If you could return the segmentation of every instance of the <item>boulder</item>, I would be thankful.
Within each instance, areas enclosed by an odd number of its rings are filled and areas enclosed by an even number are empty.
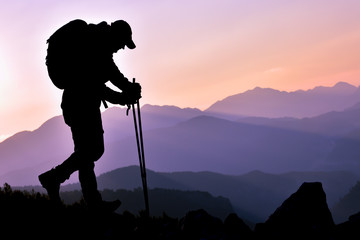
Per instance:
[[[335,225],[326,201],[326,195],[320,182],[304,182],[297,191],[288,198],[283,203],[268,219],[265,223],[257,224],[254,231],[262,238],[264,237],[272,239],[329,239],[333,232]]]

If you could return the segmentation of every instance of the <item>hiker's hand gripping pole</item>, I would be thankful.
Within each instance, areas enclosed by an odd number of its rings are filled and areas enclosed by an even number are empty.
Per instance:
[[[141,121],[141,117],[139,100],[137,100],[136,103],[137,107],[138,121],[137,120],[135,108],[135,104],[131,104],[131,105],[133,112],[134,124],[136,137],[138,153],[140,168],[143,187],[146,212],[146,217],[149,217],[149,207],[148,194],[147,185],[146,174],[145,159],[143,141],[142,126]],[[135,83],[135,78],[133,78],[133,83]],[[139,130],[138,132],[138,128],[139,126]]]

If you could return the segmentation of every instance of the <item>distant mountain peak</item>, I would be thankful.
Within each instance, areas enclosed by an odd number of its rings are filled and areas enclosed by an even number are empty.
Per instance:
[[[254,89],[246,91],[245,93],[251,93],[249,92],[256,93],[280,93],[281,91],[271,88],[265,88],[259,87],[255,87]]]
[[[238,116],[271,117],[269,118],[290,117],[300,118],[307,117],[312,117],[332,111],[342,111],[360,101],[360,91],[357,87],[345,82],[339,82],[331,87],[319,86],[306,91],[302,90],[288,92],[274,89],[257,87],[242,93],[233,95],[215,103],[205,110],[205,112]]]
[[[248,90],[242,93],[232,95],[231,97],[240,95],[244,94],[253,93],[257,94],[261,93],[276,94],[282,93],[283,94],[290,94],[298,92],[323,92],[334,93],[338,92],[340,93],[351,94],[355,92],[358,88],[357,87],[346,82],[341,81],[330,87],[322,86],[317,86],[311,89],[307,90],[301,90],[301,89],[293,91],[283,91],[272,88],[256,87],[250,90]]]
[[[196,112],[200,112],[202,111],[196,108],[188,108],[190,107],[185,108],[181,108],[177,106],[171,105],[161,105],[144,104],[142,108],[143,111],[167,111],[165,110],[172,111],[179,111],[184,110]]]
[[[333,86],[336,87],[345,87],[356,88],[356,87],[348,83],[340,81],[340,82],[337,83]]]
[[[339,90],[337,91],[341,91],[345,93],[351,94],[357,91],[358,88],[355,86],[345,82],[339,82],[332,88]]]
[[[343,95],[347,95],[355,93],[357,89],[357,87],[345,82],[339,82],[334,85],[335,86],[329,87],[319,86],[314,88],[314,89],[308,91],[311,91],[315,93],[324,94],[330,94]]]

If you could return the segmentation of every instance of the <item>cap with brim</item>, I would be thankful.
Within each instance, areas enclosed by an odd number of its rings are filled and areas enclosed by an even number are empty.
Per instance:
[[[127,39],[126,38],[125,45],[130,49],[134,49],[136,46],[132,39],[132,33],[130,25],[125,21],[123,20],[117,20],[111,24],[111,26],[115,31],[117,34],[121,34],[123,36],[125,35]]]
[[[130,35],[130,39],[126,42],[126,46],[130,49],[132,49],[136,48],[136,46],[131,37]]]

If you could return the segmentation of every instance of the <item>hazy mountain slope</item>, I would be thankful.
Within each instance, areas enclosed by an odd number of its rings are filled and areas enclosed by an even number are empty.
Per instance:
[[[146,104],[141,109],[142,123],[144,131],[152,129],[167,127],[172,126],[182,121],[201,115],[203,113],[198,109],[186,108],[182,109],[178,107],[172,106],[157,106]],[[128,116],[126,116],[126,109],[124,108],[113,107],[106,110],[102,115],[105,134],[105,142],[111,142],[116,141],[122,138],[130,136],[134,136],[135,132],[134,131],[133,114],[131,109]]]
[[[332,209],[334,220],[335,220],[339,222],[343,222],[347,220],[349,216],[354,214],[360,212],[360,203],[359,205],[360,199],[360,182],[357,182],[348,192],[345,196],[340,199],[339,200],[335,206],[334,205]]]
[[[6,181],[13,185],[33,184],[37,183],[37,175],[46,170],[60,163],[68,157],[73,152],[73,145],[70,128],[64,122],[62,116],[57,116],[48,120],[37,129],[31,132],[29,131],[21,132],[0,143],[0,181],[4,182]],[[145,105],[142,110],[143,126],[144,131],[155,128],[160,128],[166,126],[171,126],[196,115],[199,114],[200,110],[194,109],[182,109],[177,107],[167,106],[162,107],[158,106]],[[105,146],[125,138],[130,138],[135,140],[135,135],[132,115],[131,111],[127,117],[125,108],[113,107],[102,113],[104,130]]]
[[[326,167],[330,170],[335,169],[342,169],[346,170],[351,169],[358,172],[360,171],[360,127],[339,138],[334,142],[334,146],[331,151],[328,155],[326,162],[327,163]]]
[[[58,116],[48,120],[36,130],[31,132],[21,132],[9,138],[0,144],[0,175],[21,169],[33,169],[34,167],[39,171],[58,161],[58,160],[66,158],[71,152],[73,148],[71,140],[71,134],[70,130],[63,122],[62,116]],[[19,179],[21,179],[23,175],[18,175]]]
[[[334,111],[319,115],[315,117],[309,118],[303,118],[299,119],[293,118],[274,118],[252,117],[248,117],[239,119],[238,122],[251,124],[268,126],[299,131],[316,133],[321,135],[337,137],[342,136],[346,134],[355,129],[360,128],[360,108],[354,108],[356,107],[341,111]]]
[[[310,170],[317,166],[317,162],[322,161],[331,148],[331,143],[328,138],[312,134],[268,127],[243,124],[205,116],[201,116],[189,120],[173,127],[154,130],[144,133],[145,148],[148,167],[158,171],[184,171],[188,170],[199,171],[214,171],[222,173],[238,174],[257,169],[269,172],[281,172],[295,170]],[[137,162],[137,154],[133,139],[124,139],[107,147],[107,152],[104,156],[104,160],[101,167],[108,172],[110,166],[119,165],[122,161],[126,166]]]
[[[200,116],[178,124],[172,127],[155,129],[144,132],[146,162],[148,167],[157,171],[212,171],[230,174],[239,174],[258,169],[263,171],[276,173],[296,170],[301,171],[313,170],[324,161],[327,154],[331,149],[332,141],[319,135],[269,127],[238,123],[206,116]],[[138,160],[135,137],[121,138],[117,141],[107,142],[105,154],[96,164],[97,173],[106,172],[119,167],[137,164]],[[13,149],[12,153],[19,162],[19,169],[9,169],[5,164],[3,169],[8,169],[9,172],[26,168],[20,162],[26,160],[29,153],[42,156],[38,164],[32,161],[27,168],[31,166],[38,166],[43,163],[50,163],[49,156],[56,156],[56,153],[66,153],[59,145],[49,145],[44,149],[42,144],[48,144],[40,141],[36,146],[30,149],[28,154],[24,155],[24,152]],[[21,185],[20,183],[17,174],[13,173],[11,180],[9,174],[5,177],[12,185]],[[32,184],[37,180],[35,173],[32,180],[28,178],[25,183]],[[55,165],[64,159],[59,158],[51,161]],[[50,136],[59,136],[56,134],[49,131]],[[39,166],[37,170],[44,170]],[[69,148],[67,152],[72,153]],[[6,181],[3,176],[2,181]]]
[[[340,82],[332,87],[319,87],[306,91],[300,91],[290,92],[280,91],[268,88],[257,88],[238,94],[226,98],[213,104],[205,112],[211,113],[232,114],[251,116],[257,116],[274,118],[279,117],[294,117],[298,118],[307,117],[311,117],[331,111],[341,111],[351,106],[360,101],[360,91],[355,86],[342,82]]]

